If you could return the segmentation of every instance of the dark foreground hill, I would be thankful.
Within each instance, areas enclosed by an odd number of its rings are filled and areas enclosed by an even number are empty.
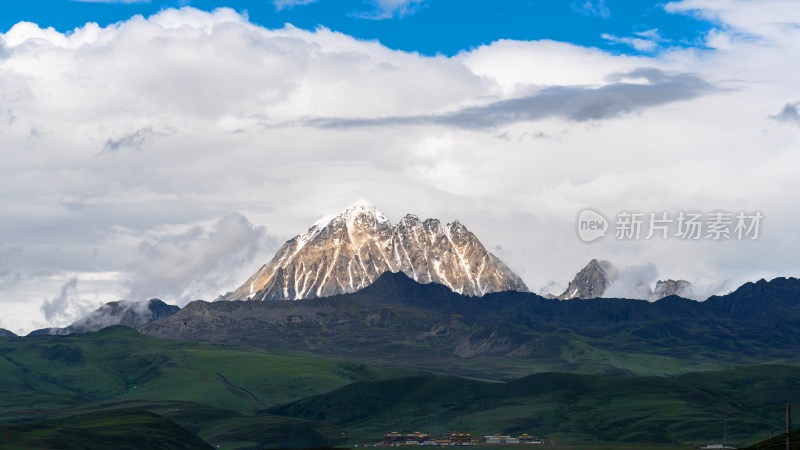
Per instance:
[[[75,449],[141,449],[147,448],[169,450],[196,450],[213,449],[210,445],[197,436],[171,421],[151,412],[141,409],[128,408],[122,409],[67,416],[44,420],[31,424],[3,426],[3,435],[0,439],[4,448]]]
[[[461,296],[438,284],[420,284],[399,273],[385,273],[373,284],[355,293],[304,301],[232,302],[193,302],[174,315],[140,328],[144,333],[157,337],[202,342],[241,344],[277,351],[304,351],[330,357],[478,377],[507,379],[541,371],[561,371],[617,375],[634,374],[673,374],[756,363],[796,361],[800,350],[800,280],[783,278],[746,284],[730,294],[700,302],[673,296],[654,302],[627,299],[553,300],[535,294],[509,291],[477,297]]]
[[[108,430],[110,438],[123,440],[136,432],[144,436],[150,429],[158,439],[159,428],[176,430],[173,426],[182,428],[211,444],[239,448],[250,448],[334,445],[342,442],[342,430],[333,424],[254,413],[259,410],[328,391],[355,381],[405,375],[409,373],[299,355],[276,355],[252,348],[208,345],[153,339],[121,325],[97,332],[59,336],[39,336],[0,338],[0,431],[0,449],[14,444],[37,448],[146,448],[142,446],[99,445]],[[42,436],[56,440],[72,430],[84,438],[85,445],[51,446],[48,439],[40,445],[30,436]],[[111,418],[108,422],[96,421],[87,414],[100,410]],[[132,408],[147,411],[158,416],[122,414]]]
[[[0,337],[15,337],[18,336],[14,333],[8,330],[0,328]]]
[[[558,301],[520,292],[497,293],[478,298],[461,296],[438,284],[421,285],[400,274],[384,274],[376,283],[356,293],[315,300],[255,302],[193,302],[182,311],[141,328],[150,334],[182,340],[155,339],[118,325],[99,332],[61,336],[0,337],[0,430],[0,446],[47,447],[29,436],[59,438],[72,430],[89,443],[157,430],[189,433],[213,447],[264,448],[371,443],[391,430],[438,433],[455,428],[479,434],[524,432],[561,440],[623,442],[710,442],[717,441],[727,417],[733,439],[744,444],[765,438],[781,426],[784,403],[800,404],[800,360],[800,281],[790,278],[747,284],[731,294],[699,302],[671,296],[654,303],[636,300],[608,299]],[[108,415],[121,434],[105,436],[106,428],[95,426],[93,412]],[[211,345],[207,342],[247,344],[243,346]],[[484,382],[452,374],[494,379]],[[404,368],[415,368],[439,374],[412,372]],[[679,376],[644,376],[640,374],[670,374]]]
[[[611,442],[680,442],[709,443],[720,439],[726,417],[735,442],[747,442],[764,435],[781,423],[784,402],[800,401],[800,392],[790,387],[800,384],[800,368],[784,366],[752,366],[733,370],[695,373],[674,377],[640,377],[626,378],[557,373],[536,374],[508,383],[491,383],[449,376],[426,375],[388,380],[357,382],[327,393],[270,409],[270,413],[332,422],[350,430],[375,435],[386,429],[388,423],[409,431],[421,429],[439,433],[454,428],[504,434],[537,433],[560,439],[592,439]]]
[[[142,439],[172,436],[175,443],[191,443],[190,434],[216,448],[291,448],[376,442],[386,431],[423,431],[438,434],[454,427],[477,434],[526,432],[558,440],[625,442],[712,442],[720,435],[723,419],[727,418],[734,439],[746,443],[764,438],[781,422],[785,402],[800,404],[800,367],[778,365],[754,366],[731,370],[685,374],[677,377],[614,377],[561,373],[539,373],[508,382],[491,382],[444,375],[425,374],[331,360],[309,355],[281,355],[245,347],[211,345],[154,339],[119,326],[93,333],[0,339],[0,447],[62,448],[51,443],[63,439],[73,448],[142,448]],[[140,436],[127,447],[119,443],[134,436]],[[152,448],[185,448],[178,445]]]

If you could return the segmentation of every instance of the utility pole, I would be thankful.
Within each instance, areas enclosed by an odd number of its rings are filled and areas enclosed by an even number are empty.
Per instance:
[[[790,444],[791,422],[791,406],[788,402],[785,406],[786,408],[786,450],[790,450]]]

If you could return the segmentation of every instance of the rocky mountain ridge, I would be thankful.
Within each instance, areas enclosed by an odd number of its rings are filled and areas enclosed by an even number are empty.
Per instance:
[[[800,280],[782,278],[745,284],[731,294],[700,301],[671,296],[653,302],[632,299],[598,298],[591,301],[548,299],[532,293],[510,291],[490,293],[479,299],[455,293],[445,286],[434,283],[420,284],[401,273],[386,272],[369,286],[357,292],[303,301],[270,301],[192,302],[176,314],[143,327],[139,330],[154,337],[212,343],[246,345],[278,352],[305,352],[356,361],[392,361],[400,367],[421,369],[435,367],[456,373],[463,370],[475,375],[483,371],[519,370],[546,365],[574,368],[570,363],[587,364],[586,370],[618,375],[615,368],[607,366],[611,354],[642,355],[643,360],[660,364],[661,358],[669,358],[676,371],[695,365],[698,352],[719,364],[740,363],[790,357],[800,348]],[[467,368],[460,361],[473,358],[495,358]]]
[[[566,300],[575,298],[588,299],[603,297],[611,285],[620,278],[621,271],[610,262],[605,260],[592,259],[587,265],[578,272],[561,295],[549,295],[548,297],[562,300]],[[636,292],[645,296],[647,300],[654,301],[673,295],[685,296],[692,296],[692,287],[690,281],[669,279],[667,280],[658,280],[654,288],[645,285],[646,280],[638,280]]]
[[[160,319],[171,316],[180,310],[178,306],[166,304],[159,299],[152,299],[146,302],[133,302],[124,300],[107,303],[91,313],[66,327],[60,328],[47,328],[33,331],[27,336],[46,335],[66,335],[74,333],[83,333],[97,331],[113,325],[124,325],[136,329]]]
[[[445,225],[436,219],[421,220],[415,215],[406,215],[395,226],[374,207],[364,203],[358,203],[327,222],[316,223],[307,232],[288,241],[280,248],[274,258],[262,267],[235,291],[222,296],[219,300],[295,300],[324,297],[357,291],[369,285],[384,272],[402,272],[420,283],[437,283],[446,286],[455,292],[470,296],[481,296],[487,293],[511,290],[524,292],[528,290],[523,281],[501,261],[484,247],[475,235],[457,221]]]

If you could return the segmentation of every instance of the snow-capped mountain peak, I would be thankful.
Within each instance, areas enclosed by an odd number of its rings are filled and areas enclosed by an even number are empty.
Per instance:
[[[422,283],[434,282],[446,285],[455,292],[475,296],[497,291],[510,290],[528,291],[521,279],[496,257],[485,249],[478,239],[463,225],[457,221],[444,225],[437,219],[420,220],[416,215],[408,214],[395,225],[375,207],[364,202],[358,202],[324,223],[318,222],[304,234],[296,236],[279,249],[276,255],[237,290],[222,298],[230,300],[244,300],[299,299],[321,297],[356,291],[370,284],[385,271],[401,272]]]

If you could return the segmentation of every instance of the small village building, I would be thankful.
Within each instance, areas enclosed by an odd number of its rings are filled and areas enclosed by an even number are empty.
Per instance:
[[[385,434],[383,444],[392,446],[409,445],[432,445],[436,443],[429,434],[424,433],[417,431],[413,433],[407,434],[400,433],[394,430],[393,432]],[[433,444],[423,444],[426,442],[433,442]]]
[[[487,444],[518,444],[521,442],[521,438],[517,437],[513,437],[508,435],[502,435],[496,434],[494,435],[484,436],[482,441]]]
[[[471,433],[466,433],[455,431],[451,431],[445,435],[445,439],[449,440],[453,444],[470,444],[473,442]]]
[[[484,436],[483,441],[487,444],[501,444],[502,442],[502,436],[498,435],[493,435],[489,436]]]
[[[520,443],[525,444],[543,445],[545,443],[542,439],[531,436],[527,434],[524,434],[518,437]]]

